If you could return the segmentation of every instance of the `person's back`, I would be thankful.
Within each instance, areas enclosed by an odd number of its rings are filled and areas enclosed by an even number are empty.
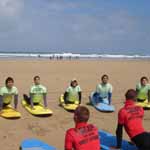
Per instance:
[[[121,108],[118,114],[118,123],[116,131],[117,145],[118,146],[112,148],[119,149],[120,149],[122,145],[123,130],[123,126],[124,127],[132,142],[137,146],[139,150],[150,150],[150,133],[146,132],[143,127],[142,121],[143,121],[144,112],[143,108],[135,105],[136,97],[137,99],[137,94],[135,90],[134,89],[130,89],[126,92],[125,96],[126,100],[125,105],[123,108]]]
[[[87,124],[87,121],[84,120],[88,120],[89,116],[89,112],[87,108],[82,106],[80,106],[76,109],[75,113],[74,118],[76,124],[75,128],[70,128],[72,129],[67,130],[65,140],[65,150],[73,150],[100,150],[100,142],[98,133],[98,129],[93,125],[91,124]],[[88,119],[83,120],[81,119],[79,122],[79,118],[83,118],[82,116],[86,116],[84,117]],[[87,117],[86,115],[87,112]]]
[[[142,119],[144,115],[144,111],[142,107],[136,106],[132,100],[127,100],[129,101],[126,101],[125,105],[119,112],[119,123],[124,124],[125,129],[128,134],[130,138],[132,138],[137,135],[145,131],[144,130],[142,123]]]

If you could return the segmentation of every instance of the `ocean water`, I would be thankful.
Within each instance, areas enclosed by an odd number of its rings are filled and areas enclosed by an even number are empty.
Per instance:
[[[87,50],[86,53],[82,51],[70,52],[69,51],[65,52],[55,51],[51,52],[45,51],[6,51],[0,51],[0,58],[38,58],[55,59],[99,59],[103,58],[112,59],[150,59],[150,50],[114,50]]]

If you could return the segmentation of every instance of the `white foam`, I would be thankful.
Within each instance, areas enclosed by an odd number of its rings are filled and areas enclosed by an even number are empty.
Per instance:
[[[119,55],[103,54],[81,54],[65,53],[44,53],[46,54],[38,53],[0,53],[0,58],[7,58],[18,57],[35,58],[40,58],[38,57],[45,58],[71,58],[88,59],[98,59],[102,58],[119,59],[150,59],[150,55],[144,55],[146,56],[142,55]]]

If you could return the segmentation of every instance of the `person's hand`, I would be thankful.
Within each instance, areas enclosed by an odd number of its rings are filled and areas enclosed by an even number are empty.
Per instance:
[[[2,110],[0,110],[0,116],[2,114]]]
[[[46,107],[45,105],[44,109],[48,109],[47,105]]]
[[[17,111],[17,108],[14,108],[15,111]]]
[[[32,110],[36,110],[35,109],[34,105],[33,107],[31,107]]]

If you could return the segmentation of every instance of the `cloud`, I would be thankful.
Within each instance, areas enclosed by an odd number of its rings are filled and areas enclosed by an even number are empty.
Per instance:
[[[1,0],[0,3],[0,16],[14,16],[19,15],[20,12],[23,4],[23,0]]]
[[[103,8],[103,5],[99,6],[89,0],[85,2],[79,0],[75,1],[70,0],[69,2],[65,0],[32,0],[28,1],[18,0],[1,0],[0,5],[0,49],[4,49],[8,50],[17,49],[36,50],[34,49],[45,50],[59,50],[57,51],[65,50],[72,51],[76,52],[82,50],[82,52],[87,52],[87,50],[94,50],[98,51],[100,49],[137,49],[145,49],[150,48],[149,41],[150,30],[149,27],[150,25],[149,16],[141,16],[137,14],[133,15],[129,10],[125,9],[108,9]]]
[[[19,17],[23,8],[23,0],[0,0],[0,38],[2,42],[5,38],[9,37],[10,33],[11,35],[13,31],[17,30],[17,27],[20,19]]]

